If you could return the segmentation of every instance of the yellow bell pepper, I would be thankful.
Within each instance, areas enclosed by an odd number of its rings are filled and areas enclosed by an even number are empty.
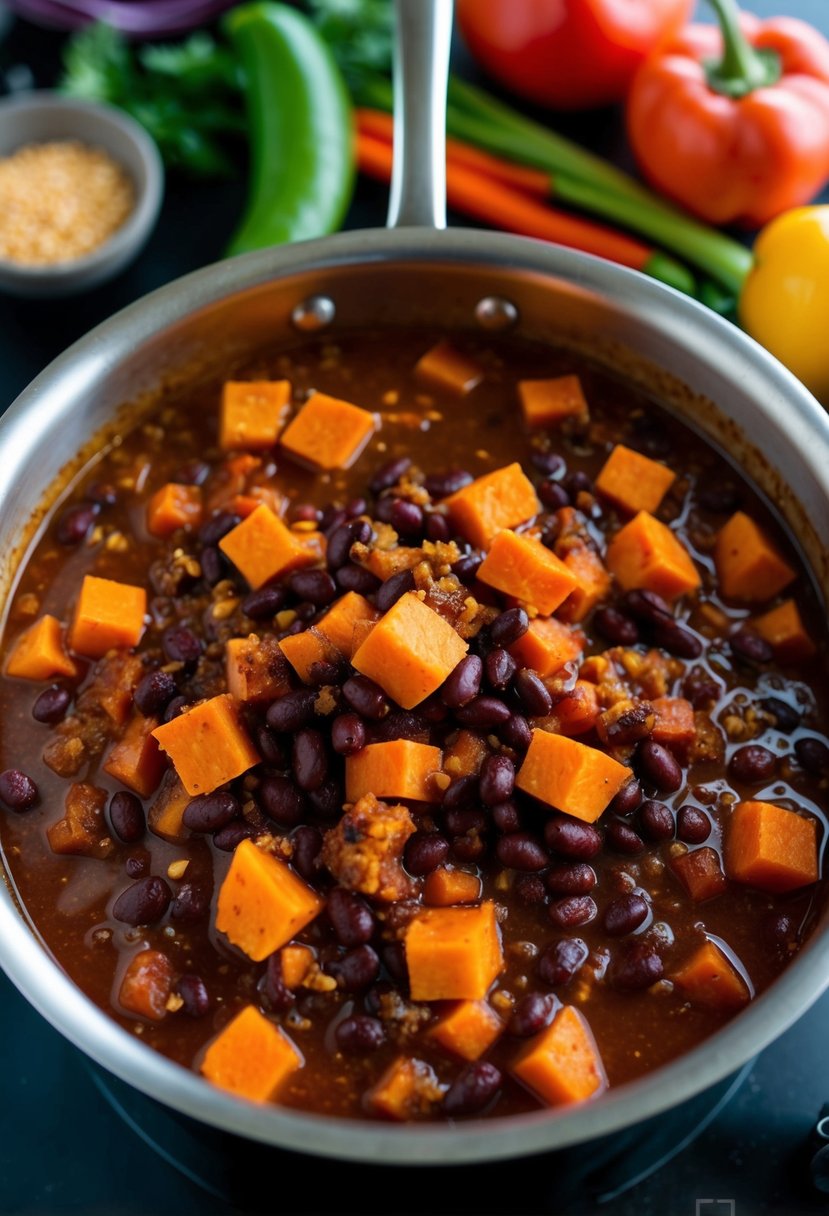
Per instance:
[[[755,265],[746,278],[739,301],[739,318],[743,327],[792,371],[816,396],[829,406],[829,204],[794,209],[776,218],[761,231],[754,245]]]

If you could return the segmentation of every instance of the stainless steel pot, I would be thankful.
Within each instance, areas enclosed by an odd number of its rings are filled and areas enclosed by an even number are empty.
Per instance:
[[[397,0],[407,29],[400,64],[406,98],[419,100],[398,114],[399,138],[418,155],[403,157],[392,195],[393,230],[362,231],[243,257],[202,270],[159,290],[95,329],[47,368],[10,408],[0,423],[0,579],[7,594],[44,499],[44,486],[65,484],[66,466],[96,448],[89,438],[111,432],[124,402],[155,398],[183,380],[240,356],[297,338],[297,330],[327,323],[332,336],[356,326],[436,324],[448,331],[512,326],[519,335],[580,348],[643,384],[722,448],[772,499],[797,538],[823,596],[829,588],[829,421],[817,403],[785,369],[747,337],[698,304],[651,280],[591,257],[525,239],[463,230],[443,231],[441,80],[447,57],[450,0]],[[120,1079],[182,1113],[252,1140],[333,1157],[388,1163],[483,1161],[560,1148],[605,1136],[666,1110],[730,1075],[799,1017],[829,983],[829,934],[826,923],[772,988],[703,1045],[651,1075],[581,1107],[456,1126],[390,1126],[328,1119],[237,1101],[147,1048],[104,1015],[68,980],[39,942],[9,884],[0,887],[0,964],[26,997],[66,1037]]]

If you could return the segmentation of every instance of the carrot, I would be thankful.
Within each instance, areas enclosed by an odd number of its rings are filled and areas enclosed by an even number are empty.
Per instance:
[[[598,818],[631,774],[631,770],[599,750],[558,734],[553,734],[541,729],[535,729],[526,756],[516,778],[518,788],[547,804],[583,821],[592,822]]]
[[[234,852],[230,867],[219,891],[216,912],[216,929],[225,934],[231,942],[256,962],[261,961],[287,943],[322,911],[322,899],[283,861],[259,848],[252,840],[244,839]]]
[[[346,801],[355,802],[369,792],[379,798],[389,797],[404,798],[419,801],[430,801],[435,797],[434,776],[441,769],[442,755],[440,748],[404,739],[369,744],[354,755],[347,757],[345,763]]]
[[[374,414],[350,403],[316,391],[286,428],[281,437],[281,447],[298,461],[315,469],[333,470],[348,468],[358,457],[377,427],[377,420]]]
[[[519,463],[515,462],[480,477],[445,500],[452,524],[467,539],[480,548],[488,548],[499,531],[524,523],[538,513],[540,505],[532,484],[524,473]]]
[[[229,694],[221,694],[197,705],[158,727],[152,732],[160,747],[170,758],[184,786],[192,796],[209,793],[221,785],[240,775],[260,761],[240,720],[235,700]]]
[[[405,938],[405,950],[412,1000],[419,1001],[454,999],[482,1000],[503,968],[504,962],[494,902],[486,901],[477,907],[428,908],[418,913],[408,925]]]
[[[478,572],[478,578],[484,583],[531,606],[542,616],[549,616],[569,595],[578,586],[575,577],[560,559],[535,537],[504,529],[494,537],[489,551]]]
[[[480,1058],[504,1030],[503,1022],[486,1002],[465,1000],[458,1003],[429,1030],[428,1036],[453,1054],[470,1061]]]
[[[124,973],[118,992],[118,1001],[125,1010],[154,1022],[161,1021],[167,1014],[167,1003],[172,992],[173,968],[168,956],[158,950],[144,949],[133,955]]]
[[[238,1096],[261,1102],[271,1099],[292,1072],[303,1066],[304,1060],[296,1046],[283,1030],[268,1019],[254,1005],[248,1005],[212,1040],[205,1053],[201,1066],[201,1073],[215,1085]]]

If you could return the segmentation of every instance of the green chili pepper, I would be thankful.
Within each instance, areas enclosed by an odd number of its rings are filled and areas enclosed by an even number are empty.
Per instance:
[[[263,2],[240,5],[229,12],[223,25],[240,59],[245,76],[251,164],[249,198],[244,217],[229,246],[229,256],[277,244],[322,236],[339,228],[349,204],[354,183],[353,120],[347,89],[331,52],[311,22],[298,11],[278,3]]]

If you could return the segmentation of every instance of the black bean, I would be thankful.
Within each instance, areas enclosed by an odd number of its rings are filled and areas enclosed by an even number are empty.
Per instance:
[[[616,815],[624,817],[631,815],[639,806],[642,800],[642,792],[640,784],[633,776],[624,785],[611,802],[608,809]]]
[[[527,631],[529,627],[529,618],[525,610],[519,607],[513,607],[499,614],[489,627],[489,636],[493,645],[501,647],[508,647],[521,638]]]
[[[437,500],[448,497],[471,483],[473,478],[467,471],[460,469],[452,469],[442,473],[428,475],[424,481],[424,488],[431,498]]]
[[[209,908],[209,899],[205,891],[196,884],[185,882],[180,885],[170,907],[170,913],[171,919],[179,923],[188,924],[196,923],[201,920],[207,915]]]
[[[405,569],[394,574],[384,581],[377,591],[375,597],[375,603],[378,610],[385,613],[406,593],[415,589],[414,575],[410,569]]]
[[[593,483],[588,474],[581,470],[577,470],[568,474],[564,479],[564,483],[570,494],[574,496],[580,493],[593,493]]]
[[[373,516],[375,520],[390,525],[394,500],[391,496],[380,498],[377,502],[373,512]]]
[[[342,810],[345,799],[341,784],[335,778],[328,778],[315,790],[309,793],[308,799],[317,814],[325,818],[332,818],[338,815]]]
[[[356,713],[346,713],[336,716],[333,720],[331,726],[331,740],[333,749],[340,755],[348,756],[354,754],[365,746],[366,740],[366,728],[361,718]]]
[[[276,773],[268,773],[263,779],[258,790],[257,801],[263,812],[282,827],[292,827],[299,823],[305,813],[305,801],[301,792],[289,777]]]
[[[174,483],[184,485],[200,486],[204,484],[211,471],[211,466],[206,462],[198,459],[194,459],[177,469],[171,478]]]
[[[651,733],[653,721],[653,707],[647,702],[622,704],[619,708],[620,712],[615,707],[599,718],[600,737],[609,748],[616,748],[632,746],[638,741],[648,737]]]
[[[499,837],[496,847],[496,856],[499,863],[503,866],[523,872],[535,873],[543,869],[549,862],[548,854],[537,838],[526,832],[517,832]]]
[[[353,563],[342,567],[336,572],[336,581],[339,588],[345,592],[355,592],[364,596],[370,595],[377,591],[381,584],[379,579],[369,570]]]
[[[349,1054],[364,1054],[375,1051],[385,1043],[385,1030],[383,1024],[379,1019],[364,1015],[352,1015],[338,1023],[334,1035],[338,1049]]]
[[[829,768],[829,747],[824,740],[810,736],[799,739],[795,742],[794,749],[797,759],[802,768],[813,775],[819,776]]]
[[[422,537],[425,523],[423,509],[415,503],[402,499],[395,499],[392,505],[390,522],[395,531],[406,540],[418,539]]]
[[[584,862],[559,862],[550,866],[545,878],[547,890],[552,894],[559,895],[573,895],[590,894],[597,882],[597,875],[591,866]]]
[[[369,728],[370,742],[387,742],[399,739],[421,742],[428,738],[429,728],[427,720],[419,714],[424,710],[425,702],[420,705],[418,714],[402,710],[391,710],[379,723],[372,723]]]
[[[444,821],[447,831],[452,835],[461,836],[468,833],[475,832],[479,833],[485,831],[487,826],[487,817],[479,807],[471,806],[463,808],[444,810]]]
[[[457,861],[463,863],[478,863],[487,849],[487,840],[476,832],[465,835],[453,838],[451,845],[453,858]]]
[[[501,1072],[492,1064],[486,1061],[478,1060],[464,1066],[444,1095],[442,1105],[443,1113],[451,1118],[477,1114],[484,1110],[495,1098],[502,1084]]]
[[[124,843],[135,843],[143,838],[146,828],[146,822],[143,806],[139,798],[133,793],[126,791],[117,791],[112,797],[108,805],[109,818],[113,831]]]
[[[773,649],[769,642],[747,627],[740,627],[728,640],[731,651],[737,658],[752,664],[765,664],[771,662],[773,658]]]
[[[307,676],[308,681],[313,687],[318,688],[325,686],[334,686],[338,684],[344,679],[348,669],[347,662],[343,659],[335,661],[316,660],[309,665]]]
[[[365,676],[357,674],[344,682],[342,689],[343,697],[352,710],[363,717],[375,721],[385,716],[389,708],[389,704],[383,689],[372,680]]]
[[[578,938],[562,938],[548,946],[539,957],[536,969],[539,979],[550,987],[568,984],[589,958],[589,950],[584,941]]]
[[[652,637],[655,644],[675,656],[685,659],[692,659],[697,658],[703,653],[703,644],[700,638],[678,622],[665,622],[654,627]]]
[[[479,798],[479,781],[477,775],[467,774],[453,779],[445,791],[442,805],[445,811],[469,807]]]
[[[293,850],[291,857],[292,864],[299,874],[307,881],[314,881],[321,867],[321,860],[320,855],[323,844],[322,833],[313,825],[300,825],[291,836],[291,842]]]
[[[152,717],[158,715],[176,694],[177,688],[173,675],[160,669],[149,673],[141,679],[135,689],[133,696],[135,704],[140,712],[147,717]]]
[[[451,565],[451,572],[463,583],[469,584],[473,582],[483,561],[483,556],[479,554],[468,554],[459,559]]]
[[[548,904],[548,915],[553,924],[560,928],[572,928],[586,924],[593,920],[597,914],[597,907],[592,897],[585,895],[563,897]]]
[[[536,874],[520,874],[513,885],[513,890],[517,898],[524,904],[528,906],[537,906],[544,903],[546,895],[543,879]]]
[[[555,998],[550,994],[543,994],[536,992],[530,992],[520,998],[515,1005],[507,1026],[507,1032],[515,1037],[528,1038],[539,1033],[551,1024],[559,1006]]]
[[[347,513],[342,507],[330,502],[322,509],[319,519],[319,529],[325,533],[329,542],[335,529],[347,521]]]
[[[55,724],[63,719],[72,700],[70,692],[66,689],[58,686],[53,686],[43,691],[37,698],[32,707],[32,716],[36,721],[47,724]]]
[[[529,747],[532,740],[532,731],[526,718],[522,714],[514,713],[505,722],[498,727],[498,736],[504,744],[519,753],[525,752]]]
[[[528,668],[522,668],[517,673],[514,680],[514,687],[525,709],[530,716],[542,717],[551,713],[553,703],[551,694],[537,673]]]
[[[595,826],[561,815],[553,815],[547,821],[544,828],[545,841],[552,851],[566,858],[582,861],[589,861],[600,851],[602,843],[602,835]]]
[[[787,913],[771,912],[764,920],[762,926],[763,934],[767,942],[777,949],[783,951],[787,954],[793,952],[798,942],[798,928],[796,919]]]
[[[513,791],[515,780],[515,767],[511,759],[504,755],[488,755],[484,760],[481,767],[479,778],[479,788],[480,796],[485,805],[492,807],[509,799]]]
[[[728,763],[728,775],[734,781],[750,784],[768,781],[773,777],[776,766],[776,756],[768,749],[758,744],[750,744],[738,748],[731,757]]]
[[[427,539],[433,542],[448,542],[451,536],[451,529],[446,517],[438,512],[434,511],[427,515],[426,522],[426,535]]]
[[[86,501],[75,504],[64,510],[58,520],[56,530],[56,538],[59,543],[65,546],[79,545],[86,539],[100,511],[100,507],[98,503]]]
[[[383,946],[382,951],[383,964],[394,981],[399,985],[404,985],[408,980],[408,969],[404,945],[399,941]]]
[[[239,800],[228,791],[215,791],[209,794],[198,796],[189,802],[184,811],[182,821],[190,830],[203,833],[212,833],[227,825],[241,814],[241,806]]]
[[[366,514],[368,507],[367,500],[361,496],[348,501],[345,508],[347,517],[353,519]]]
[[[603,918],[603,925],[605,932],[612,936],[618,937],[627,935],[635,931],[647,920],[650,910],[648,902],[640,895],[634,892],[630,892],[613,899],[605,908]]]
[[[493,823],[499,832],[509,834],[520,831],[522,826],[522,819],[516,803],[512,798],[491,806],[491,815]]]
[[[341,887],[336,887],[329,893],[326,905],[327,913],[338,941],[341,945],[349,948],[364,945],[370,941],[375,931],[376,925],[375,918],[368,905],[358,894]]]
[[[319,608],[327,606],[336,598],[337,588],[333,578],[327,571],[320,569],[294,571],[288,578],[287,585],[291,593],[299,599],[310,603]]]
[[[310,724],[314,719],[317,694],[313,690],[304,688],[284,694],[270,705],[266,714],[266,719],[269,726],[279,733],[292,733]]]
[[[118,493],[116,488],[112,485],[108,483],[94,482],[87,489],[87,498],[102,507],[110,507],[115,505],[118,500]]]
[[[265,764],[274,768],[288,768],[290,761],[290,753],[286,741],[279,737],[267,725],[260,725],[256,727],[255,734],[258,752]]]
[[[605,842],[608,847],[619,853],[627,855],[634,855],[644,850],[644,842],[639,834],[624,821],[619,819],[610,819],[605,826]]]
[[[149,868],[150,858],[148,853],[146,857],[142,856],[132,856],[128,857],[125,863],[125,870],[128,877],[135,879],[143,876]]]
[[[0,773],[0,800],[11,810],[22,813],[31,809],[37,801],[39,794],[38,788],[33,780],[20,769],[8,769]]]
[[[380,960],[375,950],[366,944],[349,951],[340,958],[330,963],[326,969],[337,981],[339,987],[350,993],[359,992],[371,986],[377,978],[380,968]]]
[[[139,880],[125,889],[117,898],[112,909],[112,915],[117,920],[135,927],[154,924],[163,917],[172,899],[172,893],[167,883],[157,875]]]
[[[376,470],[369,483],[372,493],[378,494],[398,483],[411,466],[411,458],[407,456],[402,456],[385,463]]]
[[[549,451],[544,452],[536,450],[531,454],[530,461],[534,468],[549,477],[560,477],[566,474],[566,461],[560,454]]]
[[[241,522],[240,516],[226,512],[220,511],[215,513],[201,525],[198,534],[198,538],[202,545],[209,546],[216,546],[222,538]]]
[[[226,576],[226,568],[225,560],[221,552],[217,547],[210,546],[203,549],[200,556],[201,576],[209,586],[214,586]]]
[[[625,593],[620,602],[623,610],[635,618],[653,626],[673,621],[673,614],[670,606],[665,599],[655,592],[643,589],[635,589]]]
[[[321,513],[317,507],[310,503],[300,503],[292,506],[289,512],[289,517],[292,522],[310,522],[315,524],[319,524],[321,517]]]
[[[680,841],[690,844],[701,844],[710,836],[712,829],[712,824],[707,814],[702,809],[689,805],[680,808],[677,814],[677,835]]]
[[[683,684],[683,694],[691,703],[695,709],[705,709],[718,700],[723,690],[721,685],[715,680],[696,668],[686,679]]]
[[[593,621],[596,628],[603,637],[614,645],[623,646],[633,646],[639,641],[639,630],[635,621],[612,606],[607,606],[598,610],[594,615]]]
[[[790,734],[800,725],[801,715],[798,710],[786,702],[778,698],[772,696],[761,699],[760,704],[762,709],[774,716],[777,729],[786,734]]]
[[[642,942],[636,942],[619,953],[613,960],[609,969],[609,979],[613,986],[621,990],[628,991],[642,990],[649,987],[662,978],[664,968],[662,960],[656,950]]]
[[[456,709],[468,704],[479,694],[483,675],[483,664],[481,658],[473,654],[468,654],[458,662],[442,686],[440,694],[443,704]]]
[[[296,783],[304,792],[311,792],[319,788],[328,774],[328,756],[324,738],[321,732],[313,728],[303,728],[294,736],[292,751],[292,765]]]
[[[546,478],[537,487],[538,496],[543,505],[554,512],[569,505],[571,499],[567,489],[558,481]]]
[[[162,646],[165,654],[170,661],[191,665],[196,663],[202,654],[203,646],[201,641],[191,629],[182,624],[176,624],[165,630],[162,636]]]
[[[455,711],[455,719],[462,725],[480,729],[486,729],[500,725],[511,717],[511,712],[508,706],[502,701],[494,697],[486,695],[475,696],[472,701]]]
[[[233,852],[244,839],[251,838],[254,834],[254,830],[251,825],[244,821],[236,820],[217,830],[212,837],[213,845],[222,852]]]
[[[285,1012],[293,1006],[295,999],[293,992],[289,989],[285,983],[280,954],[278,952],[271,955],[268,959],[265,972],[261,985],[261,989],[266,1005],[276,1012]]]
[[[656,842],[670,839],[674,836],[675,828],[674,815],[670,808],[663,803],[649,799],[643,803],[639,811],[638,821],[640,830],[647,839]]]
[[[637,764],[640,777],[660,791],[673,792],[679,789],[683,780],[682,768],[671,752],[661,744],[649,739],[640,744],[637,753]]]
[[[210,1006],[210,1000],[206,985],[201,977],[193,973],[186,973],[180,976],[176,984],[176,992],[183,1002],[182,1007],[184,1013],[193,1018],[199,1018],[205,1016]]]
[[[506,689],[517,669],[517,664],[508,651],[500,647],[496,647],[486,656],[485,665],[486,678],[491,687],[499,691]]]
[[[404,853],[404,864],[408,872],[415,877],[425,876],[445,862],[449,853],[449,841],[443,836],[435,832],[416,831],[407,841]]]

